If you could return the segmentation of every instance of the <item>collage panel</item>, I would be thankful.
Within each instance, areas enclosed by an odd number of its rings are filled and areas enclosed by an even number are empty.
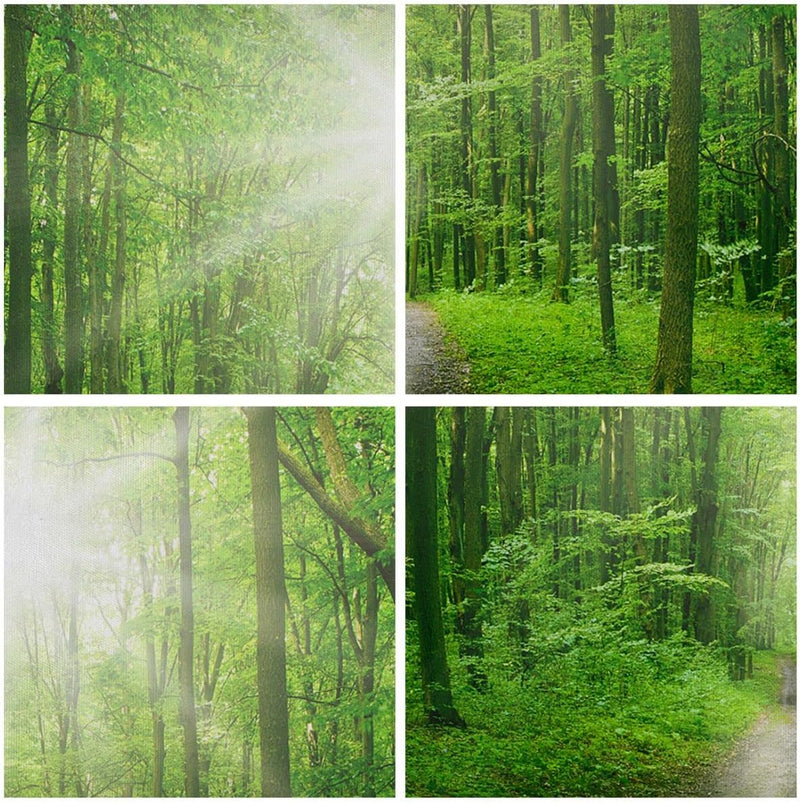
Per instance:
[[[394,7],[389,5],[136,5],[6,5],[7,216],[5,386],[6,393],[125,394],[255,394],[389,393],[394,391]]]
[[[406,632],[406,791],[409,797],[794,797],[796,793],[796,411],[795,407],[470,407],[407,407],[406,412],[406,527],[409,605]]]
[[[406,5],[406,353],[408,393],[539,394],[794,394],[796,390],[796,9],[794,5],[637,5],[424,4]]]
[[[5,411],[4,539],[5,675],[5,795],[11,797],[372,797],[394,795],[395,650],[394,585],[395,419],[391,407],[7,407]]]

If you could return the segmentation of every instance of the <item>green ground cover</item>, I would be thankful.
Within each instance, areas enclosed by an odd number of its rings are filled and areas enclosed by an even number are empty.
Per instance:
[[[646,393],[655,358],[659,302],[643,297],[615,301],[618,355],[610,360],[603,351],[597,303],[593,293],[575,294],[571,305],[551,303],[549,291],[527,296],[509,292],[464,294],[443,290],[424,298],[435,308],[447,332],[458,342],[470,364],[470,392],[480,393]],[[739,393],[778,394],[794,393],[796,384],[795,325],[781,320],[781,313],[697,299],[695,309],[693,393],[718,394]]]
[[[490,674],[490,694],[470,690],[458,667],[458,656],[452,656],[457,704],[468,725],[465,730],[424,726],[420,699],[412,692],[407,704],[407,795],[412,796],[473,796],[480,797],[547,796],[681,796],[696,793],[710,767],[719,762],[737,737],[744,735],[762,710],[776,700],[780,683],[776,653],[756,653],[754,679],[731,682],[719,651],[675,639],[659,644],[638,641],[618,644],[616,650],[602,649],[597,645],[578,647],[535,666],[526,683],[504,678],[501,665]]]

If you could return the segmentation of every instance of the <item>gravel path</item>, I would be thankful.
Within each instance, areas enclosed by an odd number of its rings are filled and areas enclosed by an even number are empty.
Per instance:
[[[406,391],[411,394],[447,394],[468,392],[468,366],[455,345],[446,341],[444,332],[434,311],[427,304],[409,301],[406,305]]]
[[[711,777],[709,791],[703,794],[712,797],[796,797],[796,668],[794,662],[787,659],[782,665],[783,683],[780,712],[774,713],[764,713],[747,736],[738,745],[726,761]]]

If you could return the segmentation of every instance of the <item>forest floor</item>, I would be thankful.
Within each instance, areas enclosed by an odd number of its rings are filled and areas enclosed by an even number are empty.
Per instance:
[[[554,393],[647,393],[655,359],[659,313],[658,299],[644,296],[616,299],[617,353],[613,360],[603,350],[596,296],[588,291],[573,294],[570,304],[554,304],[545,291],[528,295],[517,294],[511,291],[488,293],[458,293],[447,289],[425,297],[441,322],[447,343],[452,344],[469,364],[469,392],[479,394]],[[793,321],[783,321],[778,311],[723,305],[698,298],[695,305],[693,387],[694,393],[794,393],[796,388],[796,329]]]
[[[436,313],[429,305],[418,302],[406,302],[406,392],[415,394],[430,393],[450,394],[467,392],[469,367],[455,343],[447,339]]]
[[[783,678],[779,705],[771,706],[764,711],[746,737],[739,741],[724,762],[714,770],[700,794],[711,797],[795,797],[797,788],[796,777],[796,666],[793,660],[785,659],[779,664]]]

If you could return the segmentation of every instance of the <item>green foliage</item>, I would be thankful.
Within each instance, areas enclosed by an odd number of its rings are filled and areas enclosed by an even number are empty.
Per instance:
[[[175,448],[171,412],[162,408],[58,408],[39,410],[16,409],[7,414],[6,488],[16,501],[6,507],[6,558],[15,575],[6,585],[9,612],[6,646],[5,792],[13,796],[70,796],[82,782],[82,793],[100,796],[148,796],[152,794],[155,718],[161,717],[165,733],[164,796],[181,796],[184,788],[177,663],[180,617],[175,470],[170,461]],[[394,781],[394,614],[392,600],[382,584],[377,588],[376,651],[371,661],[356,649],[364,627],[368,564],[363,551],[343,537],[289,475],[281,477],[287,607],[287,651],[292,791],[299,796],[391,795]],[[235,408],[192,408],[190,441],[195,689],[202,784],[211,797],[253,796],[259,791],[255,575],[247,423]],[[389,534],[394,530],[394,410],[372,408],[340,408],[330,411],[349,475],[362,494],[357,515]],[[280,438],[308,457],[328,488],[332,485],[311,409],[280,409]],[[61,744],[73,647],[79,678],[77,720],[68,726],[80,739]],[[365,754],[361,725],[369,717],[374,730],[374,750]],[[358,684],[369,663],[375,673],[372,691],[361,695]],[[311,754],[306,733],[310,722],[318,739],[318,752]],[[151,649],[160,686],[155,690],[149,668]]]
[[[654,354],[659,309],[656,303],[643,298],[616,301],[618,355],[610,361],[603,352],[599,315],[589,281],[585,292],[575,292],[571,305],[553,304],[547,291],[531,295],[516,295],[512,288],[501,294],[459,294],[444,291],[428,298],[448,332],[457,340],[470,365],[470,391],[476,393],[646,393]],[[698,301],[695,312],[694,367],[693,390],[702,393],[793,393],[795,388],[795,327],[775,313],[769,314]]]

